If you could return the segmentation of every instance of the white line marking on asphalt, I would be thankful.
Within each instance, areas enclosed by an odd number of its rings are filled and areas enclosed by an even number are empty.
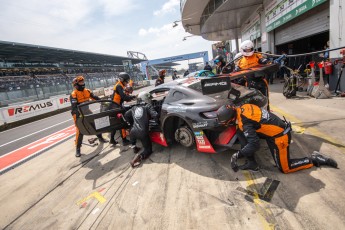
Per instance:
[[[52,128],[61,124],[69,121],[73,119],[69,119],[69,120],[64,121],[48,127],[43,129],[27,135],[17,139],[9,142],[5,144],[1,145],[0,146],[1,147],[5,146],[12,143],[20,140],[33,135],[48,129]]]
[[[101,209],[97,208],[91,212],[93,213],[91,214],[95,214]]]
[[[66,112],[63,112],[63,113],[57,114],[53,116],[44,118],[36,121],[31,122],[27,124],[21,125],[17,127],[11,128],[11,129],[0,132],[1,133],[3,133],[15,130],[16,129],[21,128],[26,126],[36,124],[34,123],[45,121],[43,120],[54,118],[56,116],[58,116],[64,113]],[[68,119],[71,120],[73,119]],[[69,111],[65,111],[67,112]]]

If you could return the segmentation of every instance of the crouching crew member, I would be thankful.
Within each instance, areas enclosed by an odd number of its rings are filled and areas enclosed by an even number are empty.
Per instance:
[[[83,138],[83,134],[80,133],[78,128],[76,124],[77,120],[80,115],[79,111],[78,110],[78,105],[85,102],[89,102],[91,100],[100,100],[100,98],[92,93],[90,89],[85,88],[84,76],[77,76],[77,77],[73,79],[73,85],[74,89],[70,96],[71,108],[71,113],[73,117],[76,128],[76,137],[75,142],[76,148],[76,152],[75,156],[80,158],[81,154],[81,153],[80,149],[82,144]],[[101,134],[97,135],[97,136],[100,142],[104,143],[109,142],[103,138]],[[90,114],[93,112],[87,109],[83,112],[86,113]]]
[[[139,153],[140,149],[136,146],[134,148],[134,153],[138,153],[130,163],[132,167],[138,166],[142,160],[147,159],[151,155],[152,151],[152,143],[149,136],[149,119],[156,119],[158,115],[151,105],[149,95],[148,93],[143,92],[138,94],[138,104],[130,109],[125,114],[125,118],[130,124],[132,128],[129,135],[132,141],[136,142],[136,140],[140,140],[144,149]]]
[[[122,107],[124,102],[133,100],[137,96],[133,96],[125,93],[125,88],[130,82],[130,78],[129,74],[125,72],[121,72],[118,77],[119,79],[117,83],[115,84],[113,93],[112,98],[115,103],[116,103],[115,107],[117,108],[121,108]],[[120,130],[120,133],[122,140],[124,146],[130,144],[130,141],[126,139],[126,133],[124,129]],[[114,145],[114,147],[117,143],[115,140],[116,129],[111,132],[110,140],[110,144]],[[110,106],[114,106],[113,104]],[[108,109],[112,109],[114,108],[110,108]]]
[[[291,140],[291,125],[289,122],[281,120],[278,116],[255,105],[251,104],[245,104],[238,108],[229,105],[223,106],[217,111],[218,121],[226,125],[233,123],[237,120],[241,145],[242,149],[231,156],[231,166],[235,173],[239,169],[257,171],[258,167],[256,160],[255,162],[254,154],[260,147],[260,137],[265,139],[275,162],[280,171],[284,173],[289,173],[309,168],[313,166],[327,165],[332,167],[337,168],[337,162],[333,159],[314,152],[311,156],[297,159],[290,159],[289,152],[289,147]],[[246,157],[248,161],[244,165],[238,166],[237,161],[239,157]]]

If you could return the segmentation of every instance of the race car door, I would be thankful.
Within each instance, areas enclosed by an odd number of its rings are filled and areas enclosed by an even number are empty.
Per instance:
[[[100,101],[95,101],[84,103],[77,106],[81,116],[77,120],[76,124],[81,134],[86,135],[95,135],[103,133],[110,132],[115,129],[115,130],[125,128],[127,127],[127,123],[122,119],[122,116],[117,115],[125,112],[123,108],[121,108],[111,100],[98,100]]]

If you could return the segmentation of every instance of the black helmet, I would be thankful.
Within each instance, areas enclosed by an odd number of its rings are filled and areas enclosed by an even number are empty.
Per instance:
[[[130,78],[130,75],[129,74],[125,72],[120,72],[118,77],[120,80],[121,81],[129,82]]]
[[[224,57],[221,55],[217,55],[214,60],[214,64],[216,64],[220,62],[222,62],[223,64],[224,60]]]
[[[228,125],[232,123],[236,120],[236,108],[232,105],[222,105],[217,111],[217,116],[219,123],[226,125]]]

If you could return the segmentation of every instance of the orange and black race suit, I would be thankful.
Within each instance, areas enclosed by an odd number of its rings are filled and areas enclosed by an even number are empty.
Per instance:
[[[276,115],[258,107],[258,106],[251,104],[245,104],[237,109],[237,118],[240,137],[242,135],[246,138],[240,138],[242,148],[240,151],[241,154],[249,158],[254,156],[254,154],[260,147],[260,138],[265,139],[269,147],[271,153],[278,168],[284,173],[289,173],[312,167],[313,163],[308,157],[296,159],[290,159],[289,152],[289,147],[291,140],[291,129],[287,123],[283,121]]]
[[[260,91],[263,95],[267,97],[268,101],[269,101],[269,94],[268,83],[265,77],[266,76],[258,76],[253,75],[249,76],[246,76],[244,85],[250,88],[254,88]],[[260,60],[263,59],[262,55],[257,53],[255,53],[251,56],[242,56],[237,63],[238,67],[243,70],[257,66],[260,64]],[[268,104],[268,110],[270,110],[269,106],[269,102]]]
[[[163,84],[164,84],[164,78],[162,77],[158,77],[155,83],[155,87],[156,86]]]
[[[121,81],[119,81],[115,84],[112,98],[115,103],[116,103],[118,108],[122,107],[124,101],[130,101],[135,98],[135,96],[127,95],[125,92],[125,87]],[[111,143],[115,143],[115,141],[114,137],[116,133],[116,130],[113,130],[111,133],[110,141]],[[121,130],[121,136],[123,140],[126,136],[126,130],[124,129]]]
[[[77,119],[80,115],[78,108],[78,105],[82,103],[87,102],[91,100],[100,100],[100,98],[92,93],[90,90],[85,88],[84,90],[80,91],[76,89],[72,92],[70,96],[71,108],[71,113],[73,117],[76,128],[76,135],[75,144],[78,150],[81,147],[83,138],[83,134],[80,133],[78,128],[76,124],[77,120]],[[102,137],[101,133],[100,135],[96,136],[100,138]]]
[[[118,81],[115,85],[113,91],[112,99],[115,103],[121,107],[123,105],[124,101],[131,101],[131,100],[136,97],[130,95],[126,95],[125,90],[125,86],[121,83],[123,82]]]

